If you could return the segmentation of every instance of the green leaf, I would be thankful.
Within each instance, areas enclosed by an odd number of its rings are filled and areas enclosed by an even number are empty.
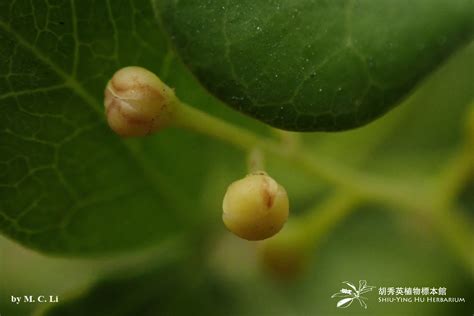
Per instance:
[[[102,103],[105,84],[118,68],[129,65],[140,65],[160,74],[163,79],[177,89],[181,98],[194,104],[204,104],[207,111],[226,116],[224,109],[202,89],[170,51],[164,36],[159,29],[149,1],[142,0],[100,1],[50,1],[0,1],[0,231],[27,246],[46,252],[79,255],[128,250],[151,245],[171,235],[190,231],[193,226],[206,224],[209,217],[202,212],[210,203],[201,197],[200,188],[210,181],[210,175],[226,169],[225,160],[233,169],[214,183],[231,181],[242,165],[240,154],[206,138],[182,131],[168,130],[156,137],[124,141],[114,134],[105,123]],[[209,215],[219,214],[218,196],[224,192],[216,191],[209,199],[215,200],[207,211]],[[221,164],[212,162],[215,157],[223,157]]]
[[[394,106],[449,55],[472,38],[474,3],[469,0],[391,0],[379,1],[363,0],[333,1],[285,0],[187,1],[155,0],[163,23],[184,61],[211,92],[236,109],[276,127],[299,131],[332,131],[348,129],[363,125],[382,115]]]
[[[305,134],[305,141],[314,155],[331,157],[342,164],[356,167],[387,178],[396,178],[401,183],[407,184],[415,177],[421,182],[426,183],[427,179],[438,175],[443,167],[443,163],[447,162],[465,140],[465,122],[469,104],[474,98],[474,91],[472,87],[472,70],[474,66],[474,45],[471,44],[457,54],[432,75],[427,81],[404,102],[403,106],[398,107],[382,118],[363,128],[340,133]]]
[[[474,43],[457,54],[424,82],[417,91],[400,106],[375,122],[362,128],[338,133],[312,133],[302,134],[301,142],[312,155],[330,163],[335,162],[337,166],[350,167],[376,177],[382,181],[395,184],[405,189],[409,188],[414,196],[430,193],[437,184],[444,169],[465,141],[465,126],[469,105],[474,99],[474,91],[472,87],[472,70],[474,66]],[[288,168],[287,163],[272,159],[266,164],[275,178],[284,183],[292,202],[291,212],[295,216],[299,212],[312,207],[319,200],[323,200],[329,191],[323,182],[308,177],[308,173],[296,167]],[[465,208],[474,210],[472,195],[474,187],[467,184],[463,198]],[[436,196],[430,196],[434,201]]]

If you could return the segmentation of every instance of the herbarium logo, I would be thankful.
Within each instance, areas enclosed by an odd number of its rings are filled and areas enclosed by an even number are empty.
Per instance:
[[[338,292],[332,295],[331,298],[341,298],[336,305],[339,308],[346,308],[350,306],[356,299],[361,306],[366,309],[367,307],[366,300],[368,299],[362,295],[373,290],[376,286],[368,286],[366,280],[359,280],[359,286],[357,287],[353,284],[347,281],[341,282],[346,285],[350,288],[343,288]]]

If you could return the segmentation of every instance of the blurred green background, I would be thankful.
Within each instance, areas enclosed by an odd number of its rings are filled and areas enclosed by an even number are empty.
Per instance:
[[[304,272],[290,280],[280,280],[265,272],[260,263],[256,243],[238,239],[225,230],[220,219],[220,202],[227,184],[246,172],[242,161],[240,171],[231,165],[219,164],[209,170],[209,183],[201,187],[193,199],[207,208],[208,212],[202,215],[203,226],[189,234],[178,235],[140,252],[90,259],[66,258],[46,256],[25,248],[5,238],[0,238],[0,314],[6,316],[29,315],[35,311],[41,314],[49,307],[23,303],[16,306],[9,301],[10,295],[59,295],[60,302],[47,311],[46,315],[378,315],[470,315],[473,310],[473,267],[468,268],[431,225],[429,216],[389,208],[381,203],[365,203],[320,238],[318,245],[312,248],[310,263]],[[474,45],[453,57],[401,106],[376,122],[357,130],[335,134],[305,134],[301,141],[315,154],[398,181],[429,187],[464,139],[467,113],[473,94]],[[467,303],[377,303],[377,291],[367,294],[368,309],[364,310],[356,302],[347,309],[337,309],[331,295],[340,290],[342,281],[356,282],[364,278],[370,286],[447,287],[448,297],[464,297]],[[268,171],[287,188],[292,204],[292,217],[300,216],[311,206],[323,200],[329,188],[275,157],[267,157]],[[471,176],[456,197],[456,204],[462,212],[451,212],[449,217],[464,216],[472,232],[474,182]],[[226,115],[234,115],[229,109]]]
[[[0,185],[0,210],[14,217],[41,193],[45,196],[29,216],[20,216],[18,226],[41,230],[32,238],[0,216],[0,224],[5,237],[0,237],[0,316],[48,315],[70,316],[220,315],[471,315],[473,311],[473,268],[474,165],[470,159],[458,186],[451,183],[445,171],[456,171],[456,156],[472,137],[466,130],[474,99],[474,48],[472,44],[456,54],[399,106],[377,121],[356,130],[338,133],[283,134],[286,139],[304,148],[311,157],[367,173],[407,191],[415,201],[427,196],[435,200],[443,186],[455,189],[454,203],[437,217],[429,204],[415,212],[377,201],[364,202],[338,220],[320,230],[307,251],[307,265],[300,273],[284,280],[265,269],[262,263],[259,243],[240,240],[226,230],[221,220],[221,202],[228,184],[246,174],[246,154],[227,144],[184,130],[170,129],[148,138],[121,140],[106,126],[101,102],[106,81],[118,68],[132,64],[148,67],[173,88],[182,100],[206,112],[266,137],[278,137],[274,130],[227,107],[208,94],[172,52],[152,13],[149,1],[116,1],[114,7],[106,7],[105,2],[81,1],[81,9],[73,13],[78,17],[80,50],[76,57],[71,22],[63,17],[72,11],[69,1],[48,4],[38,1],[0,1],[0,56],[13,56],[11,66],[6,58],[0,58],[0,70],[10,67],[17,72],[9,78],[15,85],[0,101],[0,145],[2,161],[30,155],[35,168],[45,166],[46,172],[33,175],[41,183],[14,194]],[[290,222],[325,214],[320,207],[334,191],[334,187],[285,159],[266,155],[267,172],[287,189],[291,204]],[[355,303],[347,309],[338,309],[332,295],[341,289],[343,281],[357,282],[365,279],[369,285],[385,287],[447,287],[448,297],[464,297],[467,303],[377,303],[377,291],[368,294],[367,311]],[[13,184],[30,171],[20,158],[14,169],[0,164],[0,183]],[[11,304],[11,296],[59,295],[58,304]],[[62,83],[61,70],[68,74],[74,67],[76,72],[60,89],[43,92],[41,87]],[[46,25],[62,36],[55,37],[45,31],[37,42],[34,23]],[[72,142],[63,148],[55,162],[52,148],[71,136]],[[4,31],[10,8],[15,14],[13,31]],[[56,172],[67,179],[79,202],[66,189]],[[53,70],[36,51],[53,60],[60,71]],[[56,228],[65,218],[70,226],[63,230]],[[17,96],[14,88],[29,92]],[[24,38],[24,43],[18,46],[16,37]],[[463,235],[456,227],[468,230]]]

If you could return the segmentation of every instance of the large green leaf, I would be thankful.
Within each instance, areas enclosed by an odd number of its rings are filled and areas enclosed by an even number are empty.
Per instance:
[[[102,103],[104,85],[118,68],[128,65],[144,66],[157,73],[178,90],[180,97],[189,102],[206,105],[207,111],[225,115],[225,109],[205,93],[170,51],[164,36],[157,25],[150,2],[145,0],[99,1],[0,1],[0,230],[8,236],[24,244],[42,251],[67,254],[94,253],[123,250],[150,245],[172,234],[190,230],[191,225],[203,225],[207,220],[201,202],[201,188],[207,183],[214,167],[226,170],[226,165],[213,162],[213,158],[221,157],[235,172],[228,173],[214,182],[225,190],[225,183],[233,178],[242,165],[239,154],[205,138],[182,131],[170,130],[159,136],[136,140],[124,141],[111,132],[105,123]],[[218,198],[209,210],[208,214],[219,214]]]
[[[265,129],[219,103],[203,90],[170,50],[164,36],[155,20],[150,2],[144,0],[32,2],[31,1],[0,2],[0,229],[2,233],[28,246],[42,251],[63,254],[86,254],[128,250],[153,244],[172,234],[191,232],[194,226],[222,228],[219,214],[221,198],[228,183],[244,173],[244,160],[241,153],[201,136],[178,130],[170,130],[145,139],[124,141],[112,133],[105,124],[102,105],[103,91],[106,82],[117,68],[132,64],[146,67],[157,73],[176,90],[180,98],[208,112],[261,132]],[[351,134],[314,135],[306,141],[315,154],[342,159],[357,156],[352,143],[363,153],[365,144],[391,126],[386,127],[379,125]],[[274,167],[272,159],[268,156],[268,168],[287,186],[292,198],[293,211],[297,211],[314,199],[315,194],[323,185],[304,172],[298,173],[287,165]],[[462,112],[463,97],[459,97],[455,104],[443,101],[444,107],[435,111],[447,111],[454,115],[449,126],[446,115],[437,116],[420,129],[415,128],[425,110],[423,100],[418,105],[419,111],[410,114],[413,128],[406,135],[411,139],[416,135],[427,135],[425,127],[440,123],[444,127],[431,130],[451,134]],[[400,154],[379,169],[398,170],[400,166],[414,166],[399,158],[413,151],[408,148]],[[336,148],[326,148],[324,142],[337,144]],[[471,96],[457,89],[459,96]],[[433,134],[434,144],[441,138]],[[453,87],[465,87],[451,81]]]
[[[190,229],[189,222],[201,223],[206,229],[194,235],[187,245],[202,255],[201,262],[192,261],[183,267],[158,267],[149,272],[128,270],[130,274],[103,279],[86,291],[69,298],[61,293],[58,277],[66,275],[72,284],[80,284],[86,265],[93,266],[95,261],[84,261],[77,267],[55,264],[35,267],[43,279],[32,280],[31,264],[16,265],[41,255],[15,256],[13,251],[3,253],[10,262],[10,267],[0,267],[0,279],[7,282],[0,286],[0,307],[13,315],[22,316],[35,305],[12,305],[9,301],[10,294],[59,292],[61,303],[52,307],[45,315],[111,315],[122,312],[135,315],[193,313],[232,313],[234,301],[245,310],[237,315],[335,314],[337,310],[329,296],[339,289],[339,281],[364,278],[374,285],[423,285],[447,286],[451,296],[468,296],[473,291],[469,277],[444,246],[445,242],[432,231],[429,218],[412,216],[408,212],[388,217],[381,205],[372,210],[364,208],[323,238],[310,270],[298,282],[276,286],[259,275],[253,256],[243,250],[252,246],[239,240],[221,245],[219,261],[209,255],[208,248],[196,242],[196,236],[208,236],[218,227],[228,239],[219,217],[219,199],[229,181],[242,175],[242,157],[237,152],[196,135],[174,130],[142,140],[124,142],[112,134],[104,124],[100,105],[103,86],[116,67],[130,63],[146,66],[157,72],[175,87],[179,96],[192,104],[233,121],[244,122],[237,112],[231,112],[204,93],[169,52],[171,63],[161,64],[163,58],[154,59],[164,46],[160,34],[144,26],[138,34],[155,44],[154,52],[136,60],[125,58],[117,65],[107,66],[107,55],[96,61],[94,56],[87,57],[83,63],[95,63],[93,72],[105,69],[97,83],[88,85],[88,80],[82,79],[81,83],[97,102],[97,110],[88,112],[89,106],[76,95],[76,88],[67,87],[62,95],[49,102],[41,101],[57,96],[46,91],[5,92],[7,80],[15,80],[15,76],[1,76],[0,111],[0,225],[2,232],[31,247],[57,253],[85,253],[128,249],[153,243],[169,234]],[[316,157],[376,172],[378,177],[389,182],[394,179],[409,187],[414,187],[413,196],[417,196],[420,188],[429,187],[462,141],[466,106],[474,98],[473,79],[474,45],[442,69],[405,104],[378,121],[363,128],[342,133],[305,134],[302,145]],[[52,178],[15,165],[13,158],[18,156],[41,166],[52,138],[62,138],[63,132],[59,123],[45,124],[64,117],[80,127],[96,121],[97,131],[89,135],[77,130],[79,139],[103,151],[103,157],[79,144],[59,155],[60,161],[71,161],[76,168],[56,167],[79,193],[77,201],[94,202],[94,197],[111,197],[90,210],[85,205],[69,227],[31,235],[21,234],[25,221],[38,222],[46,210],[33,204],[41,192],[48,198],[44,200],[49,215],[60,214],[68,215],[74,208],[60,206],[63,191],[51,184]],[[286,187],[291,198],[292,217],[312,206],[329,191],[326,184],[296,166],[267,155],[267,170]],[[385,305],[375,304],[377,296],[371,296],[368,310],[352,309],[365,315],[380,315],[391,311],[393,315],[459,315],[468,313],[469,304]],[[35,191],[19,190],[11,196],[18,175],[26,173],[30,179],[43,185]],[[215,272],[226,275],[226,281],[236,292],[230,301],[219,295],[219,301],[212,298],[222,292],[220,282],[214,283]],[[33,53],[16,65],[34,78],[38,75],[31,65],[42,64]],[[144,189],[135,201],[132,193],[119,199],[110,193],[135,187]],[[130,2],[113,1],[118,5],[120,21],[133,12]],[[17,19],[29,17],[28,5],[17,0]],[[86,37],[108,41],[114,33],[110,28],[101,35],[91,31]],[[473,211],[472,186],[467,188],[463,205]],[[11,64],[3,58],[11,41],[0,43],[0,63]],[[87,13],[97,11],[103,4],[86,2]],[[2,38],[16,38],[1,23],[0,32]],[[19,208],[25,203],[31,203],[32,209],[22,217]],[[136,11],[149,18],[141,19],[155,27],[147,11]],[[35,112],[22,120],[22,107]],[[133,54],[137,46],[129,45],[121,50]],[[95,26],[108,23],[101,13]],[[29,53],[27,47],[13,43],[17,50]],[[135,9],[141,5],[146,10],[148,3],[133,2]],[[118,260],[112,260],[109,269],[117,268]],[[202,266],[209,262],[213,264],[212,272]],[[21,140],[31,134],[35,141]],[[420,268],[419,262],[431,263]],[[125,28],[124,37],[131,28]],[[74,267],[83,273],[74,273]],[[187,310],[186,301],[193,310]],[[4,250],[0,239],[0,252]]]
[[[386,0],[382,1],[362,0],[333,1],[323,0],[271,0],[189,1],[155,0],[164,26],[168,30],[179,53],[186,63],[209,90],[233,107],[269,124],[283,129],[303,131],[332,131],[353,128],[374,120],[392,108],[449,55],[472,37],[473,29],[474,2],[470,0]]]

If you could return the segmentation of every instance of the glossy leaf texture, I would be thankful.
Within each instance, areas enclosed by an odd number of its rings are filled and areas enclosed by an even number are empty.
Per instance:
[[[122,140],[107,127],[102,103],[104,87],[114,72],[122,66],[139,65],[157,73],[172,87],[176,88],[180,97],[189,103],[206,106],[206,111],[225,116],[226,109],[204,91],[174,56],[156,21],[150,2],[142,0],[100,1],[65,1],[0,1],[0,229],[3,234],[39,251],[73,255],[100,254],[146,247],[175,234],[192,231],[192,227],[207,224],[207,214],[219,213],[219,191],[211,191],[240,175],[240,153],[207,138],[176,130],[165,131],[158,136],[135,140]],[[216,193],[212,207],[202,202],[200,188]],[[211,182],[227,165],[236,171]],[[217,157],[222,157],[222,162],[212,160]],[[243,121],[234,115],[234,121]]]
[[[453,52],[471,40],[473,32],[474,3],[469,0],[385,0],[381,1],[361,0],[269,0],[189,1],[155,0],[164,26],[170,34],[178,52],[203,84],[219,98],[236,109],[275,127],[297,131],[339,131],[361,126],[379,117],[398,104],[422,80]]]

